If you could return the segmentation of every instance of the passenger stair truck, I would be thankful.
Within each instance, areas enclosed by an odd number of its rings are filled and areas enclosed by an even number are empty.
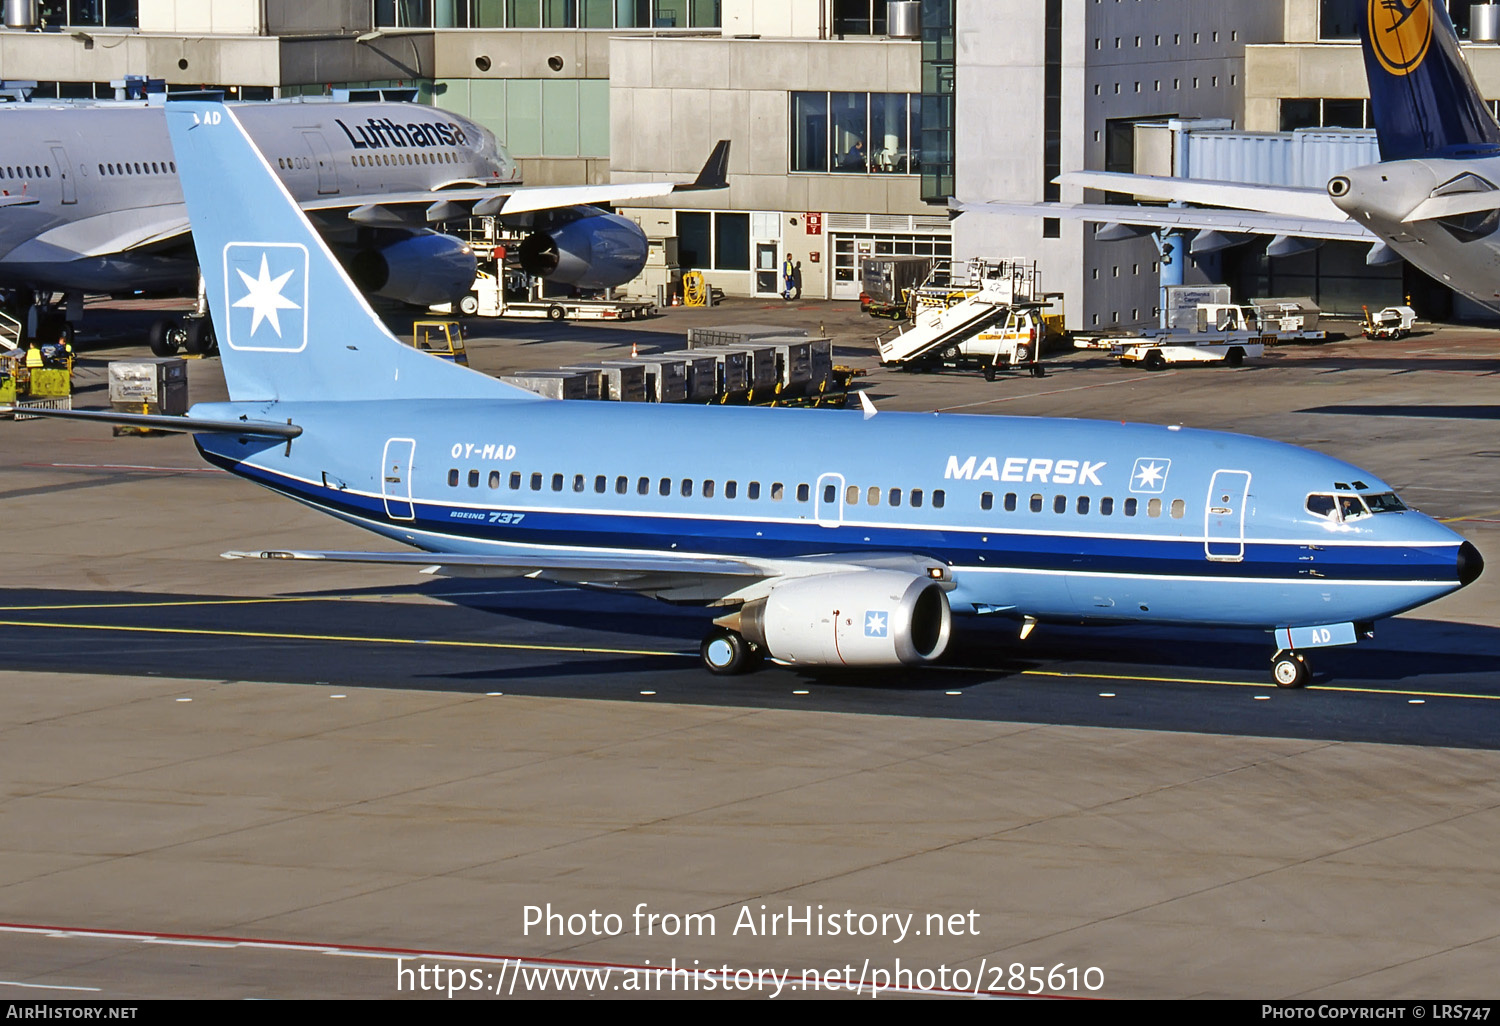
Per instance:
[[[916,308],[912,321],[876,337],[882,365],[903,365],[915,370],[934,369],[940,365],[976,364],[985,369],[988,378],[997,367],[1018,366],[1039,367],[1037,360],[1042,340],[1039,306],[1030,302],[1035,284],[1034,265],[1007,264],[991,265],[972,263],[968,284],[953,283],[937,298],[928,287],[916,291]],[[1020,315],[1025,330],[1019,333],[1009,330],[1023,308],[1034,312]],[[982,341],[977,337],[998,325],[1003,326]]]

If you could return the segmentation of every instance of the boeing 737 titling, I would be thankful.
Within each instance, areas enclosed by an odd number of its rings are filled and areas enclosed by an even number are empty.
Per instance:
[[[189,101],[169,104],[167,118],[213,317],[219,325],[229,402],[196,405],[185,418],[43,410],[50,415],[161,426],[192,433],[210,463],[416,551],[278,551],[227,555],[385,564],[456,576],[523,576],[713,607],[719,613],[700,648],[712,673],[744,672],[763,657],[798,666],[892,666],[928,664],[945,654],[956,619],[1009,618],[1025,636],[1047,621],[1255,627],[1273,633],[1275,683],[1296,687],[1308,681],[1305,649],[1354,643],[1376,622],[1472,583],[1483,567],[1478,550],[1444,525],[1406,507],[1377,474],[1303,448],[1225,433],[1112,422],[881,412],[762,409],[550,401],[401,344],[384,327],[253,140],[237,107]]]

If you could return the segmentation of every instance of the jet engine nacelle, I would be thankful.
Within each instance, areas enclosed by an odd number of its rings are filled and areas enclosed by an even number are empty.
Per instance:
[[[644,267],[648,252],[647,238],[639,226],[627,218],[600,213],[535,231],[524,239],[520,248],[521,267],[529,274],[586,289],[602,289],[621,285],[637,277]]]
[[[767,597],[747,603],[740,612],[739,631],[746,639],[766,649],[773,658],[794,665],[873,666],[917,665],[937,659],[947,647],[951,631],[951,612],[942,586],[930,579],[896,571],[872,570],[794,579],[775,587]]]
[[[432,231],[421,231],[380,247],[367,247],[357,252],[349,264],[351,275],[363,291],[413,305],[423,307],[456,301],[472,289],[476,278],[477,262],[472,248],[460,239]]]

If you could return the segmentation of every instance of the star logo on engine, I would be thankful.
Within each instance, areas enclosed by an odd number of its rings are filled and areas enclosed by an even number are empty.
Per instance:
[[[864,632],[866,637],[886,637],[888,632],[888,615],[883,611],[867,612],[865,619],[865,627]]]
[[[1136,461],[1132,472],[1131,491],[1140,493],[1159,494],[1164,491],[1171,463],[1171,459],[1155,458],[1141,458]]]
[[[282,243],[236,243],[226,245],[223,252],[224,287],[228,310],[227,342],[234,349],[279,352],[299,352],[307,345],[308,252],[303,245]]]

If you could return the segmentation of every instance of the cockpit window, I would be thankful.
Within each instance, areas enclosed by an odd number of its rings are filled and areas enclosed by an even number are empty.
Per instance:
[[[1333,496],[1324,494],[1313,494],[1308,497],[1306,504],[1308,511],[1320,517],[1332,518],[1335,512],[1336,504]]]
[[[1369,493],[1362,496],[1370,511],[1377,514],[1390,512],[1405,511],[1407,508],[1401,500],[1392,492],[1383,493]]]
[[[1361,499],[1355,495],[1345,494],[1337,496],[1340,518],[1346,521],[1368,515],[1368,511]]]

